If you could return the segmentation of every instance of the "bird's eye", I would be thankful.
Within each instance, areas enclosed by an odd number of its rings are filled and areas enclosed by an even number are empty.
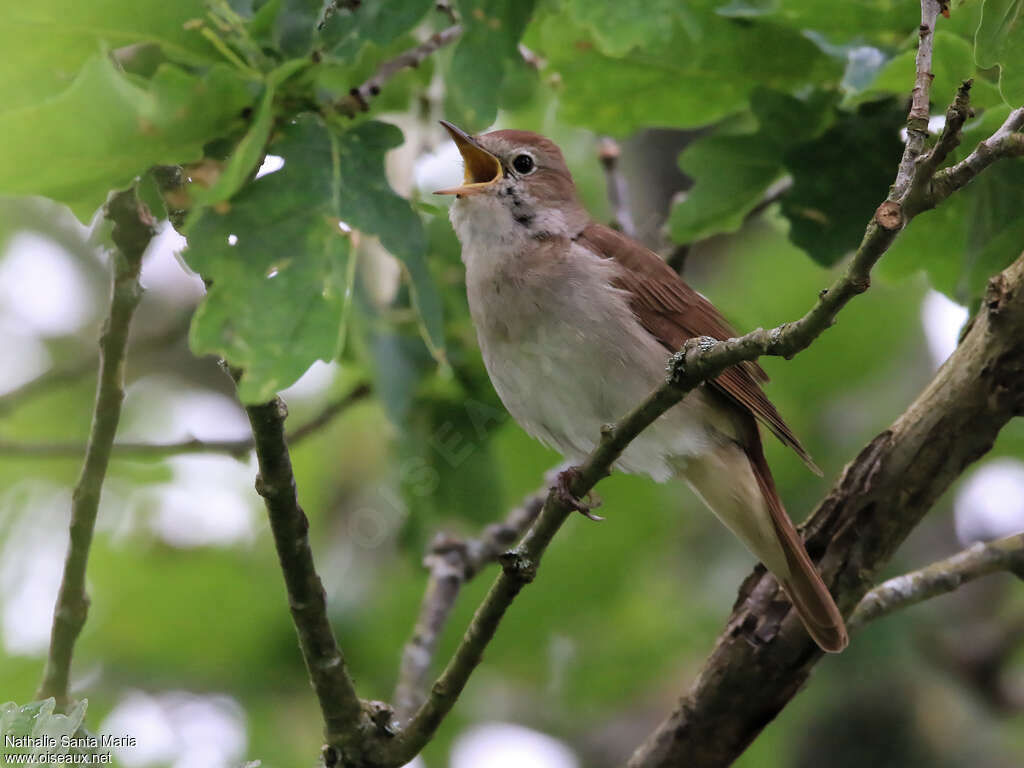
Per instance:
[[[534,170],[535,165],[532,157],[528,154],[523,153],[516,156],[513,161],[513,166],[516,171],[521,174],[527,174]]]

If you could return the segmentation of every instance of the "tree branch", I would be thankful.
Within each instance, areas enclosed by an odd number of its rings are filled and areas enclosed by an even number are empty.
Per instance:
[[[335,103],[335,109],[348,117],[353,117],[361,112],[367,112],[372,101],[398,72],[407,68],[416,68],[433,53],[455,41],[462,33],[462,25],[455,24],[435,33],[422,43],[382,63],[374,75],[360,86],[352,88],[348,96]]]
[[[374,727],[358,696],[327,616],[326,594],[315,568],[308,536],[309,522],[297,499],[296,486],[284,431],[287,408],[279,397],[266,404],[246,406],[253,433],[259,470],[256,480],[256,490],[264,499],[275,544],[284,577],[290,609],[304,660],[324,718],[328,742],[343,755],[358,754],[366,732]]]
[[[465,540],[440,535],[435,538],[423,563],[430,572],[418,619],[412,635],[403,652],[395,695],[396,715],[400,722],[406,722],[424,702],[427,678],[440,635],[463,585],[488,565],[499,561],[502,554],[521,537],[536,518],[542,508],[548,488],[563,467],[559,467],[546,475],[544,487],[529,496],[517,507],[510,512],[504,522],[487,526],[480,538]]]
[[[1000,571],[1021,572],[1024,568],[1024,533],[988,542],[979,542],[948,558],[921,569],[888,580],[866,594],[850,617],[848,627],[852,630],[873,620],[931,598],[954,591],[969,581]]]
[[[105,206],[104,215],[113,223],[112,280],[110,309],[100,340],[100,366],[91,427],[82,470],[72,495],[69,545],[54,613],[48,656],[37,699],[55,697],[58,710],[67,709],[71,661],[75,643],[87,617],[89,602],[85,589],[85,574],[103,484],[120,416],[124,393],[125,352],[131,319],[142,295],[139,277],[143,254],[155,232],[155,219],[137,196],[134,185],[129,190],[112,193]]]
[[[208,441],[193,439],[172,443],[154,443],[132,442],[116,443],[111,447],[114,458],[153,459],[183,454],[212,453],[223,453],[238,457],[244,457],[257,446],[252,437],[236,440]],[[342,397],[327,404],[319,413],[287,435],[288,444],[293,446],[324,428],[339,414],[355,403],[364,399],[371,393],[369,384],[361,383]],[[80,443],[22,443],[0,440],[0,454],[28,458],[72,458],[80,456],[85,452],[86,446]]]

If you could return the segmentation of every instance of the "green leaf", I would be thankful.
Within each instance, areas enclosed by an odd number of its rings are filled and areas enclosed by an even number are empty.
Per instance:
[[[58,744],[64,739],[89,737],[93,735],[81,729],[88,704],[87,700],[78,701],[68,714],[55,713],[55,699],[51,698],[33,702],[20,707],[11,701],[0,705],[0,754],[29,754],[42,755],[52,751],[45,748],[10,748],[7,743],[7,738],[30,737],[38,739],[45,737],[51,738]],[[66,750],[67,754],[76,755],[91,755],[99,753],[99,748],[73,746]]]
[[[340,217],[354,228],[378,237],[384,247],[401,262],[410,281],[414,301],[423,324],[426,340],[436,354],[441,354],[444,346],[441,304],[427,266],[427,241],[421,220],[408,201],[392,191],[385,174],[384,156],[387,151],[401,145],[402,132],[393,125],[372,121],[358,126],[342,134],[339,150],[343,183],[339,192]]]
[[[417,45],[418,41],[410,35],[401,35],[383,47],[373,42],[365,42],[356,54],[344,60],[330,55],[315,69],[315,85],[319,101],[332,101],[345,99],[353,88],[359,87],[374,75],[382,63]],[[403,68],[393,75],[381,92],[370,103],[370,112],[401,111],[406,109],[415,89],[426,90],[433,73],[434,56],[426,58],[418,67]]]
[[[233,198],[226,213],[206,209],[188,230],[189,248],[184,258],[212,285],[192,324],[191,345],[196,354],[215,353],[245,370],[238,390],[244,402],[262,402],[297,380],[316,359],[331,360],[340,352],[346,331],[344,319],[352,288],[350,243],[339,223],[380,237],[382,244],[403,261],[411,275],[425,326],[441,340],[440,309],[425,265],[425,241],[419,216],[387,184],[383,168],[384,152],[401,142],[401,132],[387,124],[369,121],[344,132],[331,131],[316,116],[304,115],[285,126],[268,151],[285,159],[284,169],[249,183]]]
[[[941,112],[952,101],[961,82],[974,76],[975,84],[971,93],[972,104],[979,107],[991,106],[1001,101],[998,91],[989,82],[977,77],[970,43],[959,36],[952,33],[939,30],[935,33],[932,71],[934,75],[930,94],[934,111]],[[909,94],[915,81],[916,65],[916,50],[907,50],[887,62],[867,89],[867,93]]]
[[[229,199],[252,177],[265,155],[265,149],[274,122],[274,100],[279,85],[297,72],[308,66],[308,62],[301,59],[293,59],[282,64],[268,75],[264,92],[249,129],[235,147],[216,182],[208,190],[194,185],[190,191],[194,202],[199,205],[211,205]]]
[[[270,25],[270,39],[287,57],[304,57],[311,50],[317,31],[317,24],[321,21],[325,4],[324,0],[276,0],[276,14],[273,8],[266,13],[273,13],[273,20]],[[260,19],[261,26],[265,23],[266,19]]]
[[[489,432],[505,421],[505,411],[467,399],[461,393],[458,399],[428,395],[418,399],[404,424],[401,443],[402,466],[401,489],[411,513],[406,537],[420,539],[414,551],[420,551],[440,524],[456,519],[472,521],[482,526],[493,519],[493,508],[503,508],[502,478],[497,462],[490,447]],[[481,499],[493,500],[493,505],[480,503]]]
[[[661,45],[669,41],[677,24],[693,20],[693,13],[685,5],[674,0],[656,0],[639,4],[627,2],[606,3],[589,0],[570,0],[566,4],[567,11],[581,29],[586,30],[600,50],[612,56],[622,56],[634,48],[644,48]]]
[[[569,122],[621,137],[642,127],[663,126],[681,128],[704,126],[746,107],[749,94],[759,86],[785,91],[838,79],[841,67],[799,32],[779,25],[731,19],[708,13],[693,30],[674,17],[664,18],[664,27],[672,32],[663,43],[634,49],[621,56],[609,55],[587,29],[580,28],[569,14],[563,13],[548,16],[533,27],[529,41],[560,76],[560,115]],[[786,55],[764,56],[764,51],[786,51]]]
[[[669,221],[670,232],[673,240],[683,243],[690,242],[723,232],[733,232],[740,227],[746,214],[762,199],[765,191],[784,171],[779,154],[775,148],[760,141],[757,134],[740,135],[712,135],[694,142],[680,155],[680,167],[695,180],[695,186],[683,201],[673,207]]]
[[[736,134],[718,132],[694,141],[680,156],[680,168],[694,179],[695,185],[684,200],[672,209],[669,221],[671,237],[678,242],[690,242],[719,233],[736,231],[745,217],[763,198],[768,187],[785,173],[783,156],[787,148],[798,142],[808,140],[824,127],[829,97],[817,94],[807,101],[766,90],[759,90],[751,97],[751,107],[761,125],[756,132]]]
[[[201,159],[203,144],[230,131],[240,120],[240,112],[253,101],[247,83],[228,65],[215,65],[201,79],[173,65],[162,65],[152,80],[139,84],[117,71],[105,56],[96,56],[83,67],[79,76],[67,90],[53,100],[0,114],[0,193],[46,196],[69,205],[78,218],[87,221],[113,188],[120,187],[152,165],[184,163]]]
[[[458,6],[464,29],[451,60],[446,82],[445,112],[448,118],[470,132],[474,132],[489,126],[496,117],[499,94],[505,75],[507,60],[518,56],[518,44],[533,10],[535,0],[458,0]]]
[[[845,42],[894,44],[918,27],[920,13],[919,4],[905,0],[848,0],[836,3],[823,3],[818,0],[778,0],[774,2],[758,0],[754,2],[729,4],[737,7],[749,6],[748,17],[756,15],[793,28],[821,33],[834,43],[839,44]],[[730,8],[724,5],[720,12]]]
[[[350,253],[350,240],[341,230],[339,197],[342,184],[339,141],[317,118],[305,116],[285,127],[270,151],[286,159],[283,169],[251,182],[236,195],[225,214],[208,209],[189,227],[186,260],[209,284],[207,297],[196,312],[189,338],[196,354],[217,354],[245,370],[238,390],[243,402],[263,402],[298,379],[316,359],[332,360],[339,350],[344,330],[341,322],[347,298],[346,272]]]
[[[162,0],[89,0],[85,2],[68,2],[64,0],[37,0],[33,2],[14,2],[6,4],[3,23],[0,27],[0,48],[4,53],[3,75],[0,79],[0,110],[11,110],[40,102],[65,90],[72,82],[87,59],[102,50],[143,42],[158,44],[166,56],[177,61],[195,64],[208,64],[220,60],[220,56],[195,27],[185,23],[205,16],[205,0],[183,0],[169,3]]]
[[[276,89],[268,83],[249,129],[239,142],[215,183],[207,190],[193,186],[191,193],[194,202],[200,205],[212,205],[229,199],[245,184],[262,160],[273,122],[273,101]]]
[[[323,49],[332,56],[344,59],[353,58],[367,42],[385,46],[416,26],[434,4],[433,0],[368,0],[353,7],[339,7],[330,14],[320,32],[320,39]]]
[[[432,0],[365,0],[359,3],[337,3],[325,4],[324,0],[275,0],[260,9],[252,24],[253,34],[279,48],[288,56],[304,57],[314,48],[326,55],[341,60],[354,59],[368,42],[383,48],[418,24],[433,5]]]
[[[1000,67],[1000,91],[1004,100],[1012,107],[1024,105],[1024,0],[985,0],[982,11],[982,17],[975,36],[974,58],[981,68]]]
[[[399,426],[406,423],[418,387],[423,377],[432,366],[433,361],[419,338],[394,332],[390,329],[368,332],[368,352],[373,361],[374,389],[391,421]]]
[[[856,114],[846,115],[818,139],[795,146],[785,154],[785,163],[794,180],[793,187],[782,200],[782,212],[790,221],[790,239],[820,264],[831,265],[856,248],[863,235],[864,228],[878,204],[885,199],[887,189],[893,178],[902,152],[899,130],[905,120],[904,109],[896,100],[863,105]]]

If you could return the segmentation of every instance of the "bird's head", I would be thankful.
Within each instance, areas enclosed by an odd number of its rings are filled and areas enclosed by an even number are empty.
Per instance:
[[[456,144],[464,160],[464,180],[462,185],[438,191],[434,194],[455,195],[458,199],[452,212],[495,228],[499,233],[507,227],[538,239],[569,233],[575,227],[580,228],[587,218],[578,200],[573,180],[559,147],[549,139],[531,132],[515,130],[501,130],[473,137],[447,121],[441,121]]]

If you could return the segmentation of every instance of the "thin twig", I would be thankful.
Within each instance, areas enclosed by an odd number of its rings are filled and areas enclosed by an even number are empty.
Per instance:
[[[66,384],[73,383],[96,370],[99,363],[98,355],[91,354],[64,366],[50,369],[39,376],[0,396],[0,414],[8,412],[19,406],[25,401]],[[184,316],[182,320],[155,334],[141,339],[129,345],[128,352],[133,355],[151,349],[162,349],[186,334],[191,320],[191,314]],[[84,451],[84,445],[73,455],[80,456]]]
[[[936,562],[924,568],[888,580],[866,594],[848,621],[850,630],[860,627],[868,622],[931,598],[954,591],[965,583],[989,574],[1001,571],[1013,571],[1024,568],[1024,533],[988,542],[979,542],[944,560]]]
[[[455,41],[462,33],[462,25],[455,24],[430,36],[426,41],[382,63],[374,75],[360,86],[352,88],[349,94],[334,105],[338,112],[351,117],[369,110],[371,102],[397,73],[406,68],[416,68],[433,53]]]
[[[368,721],[327,616],[326,595],[314,564],[308,534],[309,522],[297,499],[296,486],[284,430],[287,409],[281,399],[276,397],[268,403],[246,407],[253,433],[259,470],[256,480],[256,490],[264,499],[274,540],[285,582],[290,609],[309,676],[317,695],[325,723],[328,742],[341,751],[358,750]]]
[[[615,140],[609,137],[604,137],[598,143],[598,157],[605,171],[607,195],[612,216],[611,226],[621,231],[629,237],[636,237],[636,231],[629,205],[628,187],[619,167],[619,160],[621,152],[619,145]]]
[[[87,617],[89,602],[85,589],[85,573],[103,484],[120,416],[124,393],[124,359],[131,319],[142,295],[139,277],[143,254],[155,232],[155,221],[146,206],[138,199],[134,185],[129,190],[112,193],[104,209],[105,217],[113,223],[112,282],[110,309],[100,340],[100,367],[91,427],[82,470],[72,496],[69,545],[55,608],[48,656],[37,699],[54,697],[61,712],[67,708],[71,661],[75,643]]]
[[[930,194],[927,202],[933,207],[957,190],[963,187],[997,159],[1008,157],[1024,157],[1024,136],[1021,132],[1024,127],[1024,107],[1013,110],[998,130],[991,136],[982,142],[963,160],[936,173],[929,188]]]
[[[912,93],[911,105],[906,124],[908,138],[896,178],[891,191],[889,200],[900,200],[905,197],[910,188],[912,180],[916,174],[916,162],[923,153],[928,136],[928,127],[930,112],[930,88],[934,76],[931,71],[934,35],[937,18],[941,10],[939,2],[935,0],[921,0],[921,23],[918,30],[919,42],[915,65],[915,82]]]
[[[193,439],[170,443],[123,442],[112,445],[113,458],[136,459],[154,459],[183,454],[222,453],[241,458],[249,454],[256,447],[252,437],[235,440],[208,441]],[[320,412],[288,434],[288,443],[293,446],[324,428],[339,414],[352,405],[366,398],[371,392],[369,384],[361,383],[340,398],[327,404]],[[0,440],[0,455],[37,459],[44,458],[75,458],[84,454],[86,445],[76,442],[40,443],[24,443]]]
[[[495,562],[522,536],[538,515],[557,472],[567,468],[563,465],[548,473],[543,487],[529,496],[517,507],[510,512],[504,522],[489,525],[479,538],[465,540],[438,534],[423,562],[430,574],[413,635],[404,647],[395,695],[395,711],[399,722],[407,721],[424,702],[427,678],[441,632],[451,612],[462,586],[488,565]]]

